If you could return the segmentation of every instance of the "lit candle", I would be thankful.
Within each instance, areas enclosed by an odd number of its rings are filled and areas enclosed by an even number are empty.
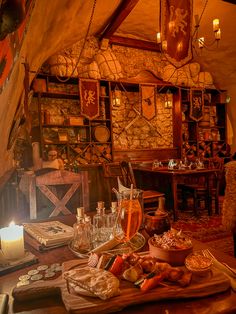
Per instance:
[[[213,31],[216,32],[219,30],[219,19],[214,19],[213,22]]]
[[[215,38],[216,40],[220,40],[221,38],[221,31],[219,28],[217,32],[215,32]]]
[[[24,243],[23,226],[15,225],[13,221],[12,223],[9,224],[9,227],[2,228],[0,231],[1,241],[1,248],[3,255],[6,259],[12,260],[22,258],[24,255]]]
[[[205,41],[204,37],[202,37],[198,39],[198,44],[199,48],[203,48],[204,46],[204,41]]]
[[[122,91],[118,90],[115,89],[113,93],[113,105],[118,106],[121,104],[121,92]]]
[[[156,35],[157,41],[157,43],[161,43],[161,34],[159,31]]]

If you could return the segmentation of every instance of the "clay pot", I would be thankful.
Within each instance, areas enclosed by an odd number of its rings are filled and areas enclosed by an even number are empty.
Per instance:
[[[192,246],[187,248],[181,249],[164,249],[153,245],[153,238],[148,239],[149,249],[150,256],[158,258],[160,261],[168,263],[173,266],[179,266],[184,265],[185,259],[188,255],[192,253],[193,249],[193,247]]]
[[[144,214],[144,227],[146,231],[149,235],[151,237],[155,234],[161,234],[169,230],[170,228],[170,222],[168,213],[164,213],[160,215],[155,215],[155,210],[151,210],[153,211],[149,211]]]

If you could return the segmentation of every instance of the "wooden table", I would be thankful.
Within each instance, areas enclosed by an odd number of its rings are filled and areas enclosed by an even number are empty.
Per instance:
[[[175,314],[203,314],[207,313],[212,314],[223,314],[236,313],[236,293],[228,289],[226,292],[220,293],[212,296],[201,298],[177,300],[169,300],[158,302],[146,303],[128,307],[121,311],[121,313],[134,314],[142,313]],[[38,264],[22,269],[1,277],[0,284],[0,292],[10,294],[9,309],[8,313],[12,313],[59,314],[63,314],[67,313],[63,304],[59,296],[54,296],[23,302],[15,302],[11,296],[11,291],[18,281],[19,276],[27,273],[30,269],[34,269]],[[40,264],[51,264],[57,262],[61,263],[76,258],[67,246],[66,246],[43,253],[40,253],[30,248],[33,253],[38,256]],[[211,252],[221,261],[227,262],[232,267],[236,268],[236,260],[233,258],[221,252],[211,249]],[[75,217],[72,215],[64,217],[58,219],[70,225],[72,225],[75,221]],[[194,241],[194,248],[195,250],[207,248],[207,245],[197,241]]]
[[[151,165],[143,166],[135,165],[133,168],[138,179],[137,181],[141,183],[143,181],[147,188],[154,188],[146,185],[150,182],[150,173],[155,177],[157,184],[156,189],[160,191],[165,193],[168,207],[173,210],[174,221],[178,219],[178,201],[177,188],[178,184],[186,183],[187,178],[191,176],[192,177],[205,177],[207,182],[208,194],[208,198],[207,203],[210,204],[210,197],[209,182],[211,177],[214,173],[219,171],[219,169],[209,169],[187,170],[170,170],[166,168],[159,168],[153,169]],[[140,188],[144,188],[141,185]]]

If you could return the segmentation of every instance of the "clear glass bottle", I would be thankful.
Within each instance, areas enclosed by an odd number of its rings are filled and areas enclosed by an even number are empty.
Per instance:
[[[85,218],[84,218],[86,226],[86,232],[87,232],[90,243],[90,248],[93,249],[94,235],[93,226],[91,221],[91,217],[87,215],[85,215]]]
[[[104,205],[104,202],[100,201],[97,203],[97,207],[96,209],[97,213],[94,215],[93,220],[93,224],[95,239],[96,246],[100,244],[101,243],[105,242],[104,240],[104,236],[105,230],[104,230],[106,223],[106,217]]]
[[[106,224],[108,236],[108,239],[112,239],[114,237],[113,232],[114,227],[116,222],[117,212],[117,202],[112,202],[111,207],[111,212],[107,214],[106,219]]]
[[[90,251],[91,249],[91,244],[90,239],[88,234],[88,230],[87,226],[85,222],[84,213],[84,209],[85,208],[81,207],[77,209],[77,222],[73,225],[74,231],[74,237],[72,241],[72,248],[77,252],[84,254]]]

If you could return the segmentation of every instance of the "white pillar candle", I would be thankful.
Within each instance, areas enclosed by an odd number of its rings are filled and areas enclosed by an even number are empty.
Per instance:
[[[1,243],[1,249],[3,254],[6,259],[13,260],[22,258],[24,255],[24,243],[23,226],[15,225],[14,223],[10,223],[9,227],[2,228],[0,231]]]

